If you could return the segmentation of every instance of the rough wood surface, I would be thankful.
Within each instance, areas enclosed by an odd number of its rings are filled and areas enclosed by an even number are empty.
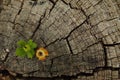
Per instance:
[[[0,0],[0,60],[1,60],[0,64],[10,71],[22,75],[22,76],[43,77],[46,79],[57,78],[57,80],[119,80],[120,78],[120,21],[120,0]],[[24,58],[20,58],[15,56],[16,42],[21,39],[27,40],[32,39],[41,47],[45,47],[49,52],[49,57],[44,61],[40,61],[35,58],[31,59]],[[10,49],[10,52],[7,52],[6,49]]]

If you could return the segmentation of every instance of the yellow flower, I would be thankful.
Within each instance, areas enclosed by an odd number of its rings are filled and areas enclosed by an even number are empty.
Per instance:
[[[36,53],[36,57],[40,60],[45,60],[48,55],[48,51],[44,48],[39,48]]]

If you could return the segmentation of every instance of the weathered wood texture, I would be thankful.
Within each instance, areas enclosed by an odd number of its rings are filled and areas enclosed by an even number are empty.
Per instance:
[[[0,48],[1,66],[3,66],[10,71],[21,74],[24,76],[45,77],[54,77],[59,76],[58,79],[64,79],[69,77],[72,80],[110,80],[114,79],[115,80],[119,80],[120,60],[120,0],[0,0]],[[40,61],[35,58],[31,59],[24,58],[20,58],[15,56],[16,42],[21,39],[27,40],[31,38],[40,46],[38,47],[44,46],[49,52],[49,57],[44,61]],[[6,53],[5,49],[9,49],[11,51]]]

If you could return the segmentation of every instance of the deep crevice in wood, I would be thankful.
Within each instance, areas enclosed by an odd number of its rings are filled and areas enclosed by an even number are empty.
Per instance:
[[[33,33],[30,38],[32,39],[36,33],[39,29],[41,25],[41,21],[43,20],[46,15],[46,10],[44,13],[40,18],[38,22],[38,24],[34,31],[33,32]]]
[[[72,50],[72,48],[70,44],[68,39],[66,39],[67,45],[68,43],[68,47],[69,49],[71,54],[74,54]]]
[[[53,4],[49,12],[49,15],[51,13],[58,1],[59,0],[54,1],[52,0],[48,0]]]

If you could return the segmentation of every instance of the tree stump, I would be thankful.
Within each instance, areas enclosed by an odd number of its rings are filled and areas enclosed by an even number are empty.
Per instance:
[[[41,78],[50,79],[56,78],[56,80],[109,80],[113,79],[116,80],[120,79],[119,75],[120,73],[120,35],[120,0],[0,0],[0,65],[11,72],[27,77],[37,77]],[[17,40],[18,41],[22,39],[26,40],[33,39],[37,43],[39,47],[45,47],[49,53],[49,57],[44,61],[40,61],[35,57],[32,59],[16,57],[15,52]]]

